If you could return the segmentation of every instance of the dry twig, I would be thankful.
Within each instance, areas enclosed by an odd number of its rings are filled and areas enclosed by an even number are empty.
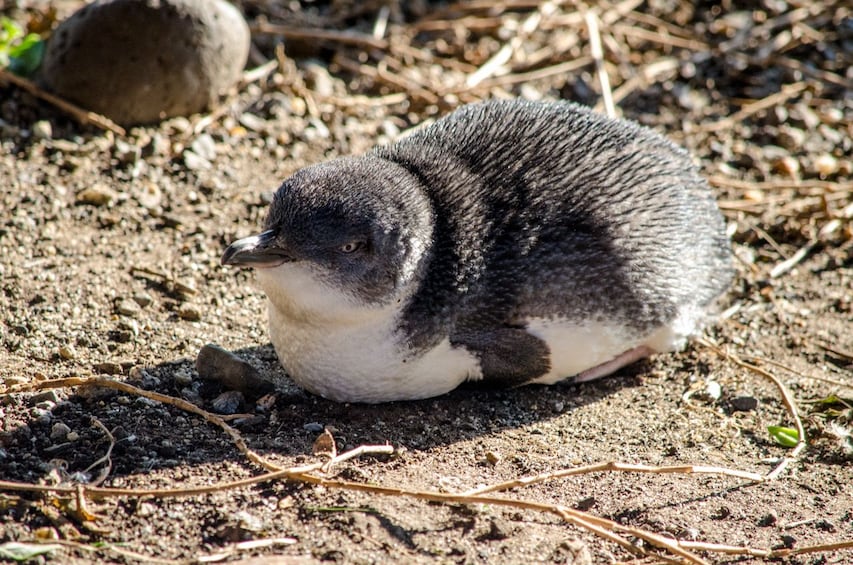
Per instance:
[[[81,124],[91,124],[101,129],[110,131],[120,136],[127,135],[125,129],[103,115],[84,109],[40,88],[34,83],[24,78],[18,76],[3,68],[0,68],[0,80],[7,81],[69,114]]]

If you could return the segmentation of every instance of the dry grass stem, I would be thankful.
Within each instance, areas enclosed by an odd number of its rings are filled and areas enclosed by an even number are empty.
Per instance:
[[[475,495],[506,490],[514,488],[527,486],[547,481],[576,475],[600,472],[627,472],[665,474],[669,473],[688,474],[712,474],[743,479],[755,482],[762,482],[765,478],[759,474],[750,472],[710,466],[696,465],[652,466],[637,464],[630,464],[615,462],[608,462],[573,468],[547,472],[466,491],[466,495]]]
[[[699,126],[695,131],[698,132],[711,133],[731,128],[748,117],[762,111],[783,103],[803,92],[809,86],[805,81],[783,86],[780,91],[764,98],[746,105],[740,110],[729,116],[713,122],[708,122]]]
[[[388,49],[388,42],[382,39],[378,39],[374,36],[352,31],[340,31],[325,29],[318,29],[302,28],[264,22],[258,22],[252,29],[253,33],[260,34],[281,35],[286,38],[307,41],[329,41],[344,44],[383,50]]]
[[[30,94],[52,105],[71,116],[82,125],[90,124],[123,137],[126,135],[126,130],[105,116],[82,108],[42,89],[36,84],[5,69],[0,67],[0,82],[6,81],[24,90]]]
[[[608,75],[604,63],[604,57],[598,23],[598,18],[594,12],[590,11],[585,14],[585,21],[589,36],[591,54],[596,66],[596,71],[600,86],[604,113],[609,117],[613,118],[617,117]]]

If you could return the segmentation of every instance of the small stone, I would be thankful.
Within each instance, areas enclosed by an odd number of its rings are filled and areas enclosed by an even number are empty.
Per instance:
[[[75,195],[77,204],[83,204],[95,206],[106,206],[113,202],[117,197],[117,193],[105,185],[99,184],[84,189]]]
[[[214,161],[217,155],[215,143],[212,137],[208,134],[201,134],[191,143],[191,148],[194,153],[200,157],[210,162]]]
[[[774,163],[774,168],[779,172],[793,179],[799,178],[800,168],[800,164],[798,160],[790,155],[786,155],[778,159]]]
[[[73,442],[78,440],[80,436],[78,435],[80,434],[74,431],[68,432],[65,439],[70,442]]]
[[[138,304],[140,308],[144,308],[150,305],[153,301],[152,296],[146,292],[141,292],[133,294],[132,300]]]
[[[814,159],[814,170],[823,178],[831,176],[838,171],[838,162],[836,158],[829,154],[823,154]]]
[[[732,409],[736,411],[747,412],[757,409],[759,403],[758,399],[752,396],[739,396],[731,399],[731,403]]]
[[[215,381],[232,390],[238,390],[250,396],[262,396],[273,391],[275,387],[269,382],[264,380],[253,366],[232,353],[214,344],[207,344],[200,350],[196,362],[196,368],[199,375],[202,379]]]
[[[303,425],[303,429],[307,432],[312,433],[322,433],[325,429],[322,423],[315,422],[310,422]]]
[[[120,139],[116,139],[114,149],[114,154],[116,158],[120,163],[128,165],[133,165],[140,159],[142,152],[141,147],[129,143]]]
[[[47,120],[39,120],[33,124],[32,129],[32,133],[34,138],[38,140],[51,139],[53,136],[52,127],[51,123]]]
[[[35,419],[37,423],[45,425],[51,423],[53,416],[50,410],[44,409],[40,407],[36,407],[31,410],[31,414]]]
[[[135,514],[139,517],[143,518],[147,518],[153,516],[156,512],[157,507],[153,504],[149,502],[142,502],[137,506]]]
[[[495,465],[500,462],[501,458],[500,455],[492,451],[486,451],[485,456],[486,461],[491,465]]]
[[[44,410],[53,410],[56,406],[56,402],[52,400],[43,400],[35,404],[35,407]]]
[[[116,308],[117,313],[126,316],[133,317],[137,316],[141,312],[141,308],[139,304],[135,301],[131,299],[122,299],[117,303]]]
[[[206,159],[194,152],[188,149],[183,152],[184,165],[190,170],[196,171],[203,170],[208,170],[212,168],[212,164]]]
[[[714,381],[707,381],[703,394],[706,398],[714,401],[719,400],[722,394],[722,387],[718,382]]]
[[[241,125],[245,127],[247,130],[265,134],[269,129],[269,125],[267,121],[251,113],[245,112],[240,115],[238,119]]]
[[[193,382],[193,377],[191,373],[186,370],[177,370],[174,375],[175,384],[181,387],[185,387],[189,385]]]
[[[50,403],[51,407],[55,406],[59,402],[62,400],[57,390],[48,390],[36,394],[31,397],[31,401],[33,405],[38,406],[44,402]]]
[[[184,320],[191,321],[200,321],[202,316],[200,310],[196,307],[190,304],[184,304],[179,308],[177,313],[180,318]]]
[[[50,436],[51,440],[56,441],[61,441],[66,440],[68,435],[71,431],[69,426],[62,422],[57,422],[52,425]]]
[[[66,360],[71,360],[77,357],[77,354],[73,346],[69,345],[64,345],[59,347],[59,353],[60,357]]]
[[[245,400],[241,392],[232,390],[224,392],[218,396],[211,402],[211,406],[214,412],[221,414],[229,415],[237,413],[242,409]]]
[[[771,509],[768,513],[765,514],[758,520],[757,525],[761,527],[766,527],[773,526],[778,520],[778,514],[775,510]]]

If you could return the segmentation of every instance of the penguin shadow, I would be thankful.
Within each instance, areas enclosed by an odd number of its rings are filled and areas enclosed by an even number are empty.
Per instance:
[[[536,424],[547,422],[586,404],[599,402],[624,387],[640,386],[639,377],[648,367],[643,361],[625,368],[610,377],[583,384],[532,385],[511,389],[486,389],[467,384],[445,395],[428,399],[377,404],[341,403],[327,400],[304,391],[285,375],[270,344],[232,351],[277,385],[272,406],[268,401],[274,397],[240,395],[231,409],[242,415],[230,421],[253,451],[272,457],[284,457],[298,465],[313,460],[312,449],[315,440],[326,429],[334,435],[339,452],[363,445],[390,445],[408,450],[427,450],[483,437],[510,429],[537,434]],[[111,477],[133,475],[177,467],[214,464],[243,458],[221,429],[180,408],[109,388],[85,387],[72,394],[53,391],[17,398],[30,420],[2,434],[7,479],[31,481],[54,470],[82,483],[96,478],[100,468],[91,464],[109,450]],[[194,359],[182,358],[146,367],[134,367],[123,380],[142,389],[186,400],[212,413],[234,394],[218,383],[199,379]]]

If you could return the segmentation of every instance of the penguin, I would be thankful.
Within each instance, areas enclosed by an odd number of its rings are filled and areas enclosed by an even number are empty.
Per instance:
[[[734,269],[725,223],[711,191],[684,150],[652,130],[629,120],[611,119],[572,102],[492,101],[469,104],[396,142],[354,157],[344,157],[303,168],[284,181],[273,197],[262,233],[233,242],[222,255],[221,264],[255,268],[259,285],[268,296],[269,335],[285,372],[304,389],[334,401],[374,403],[434,397],[469,381],[492,387],[590,381],[652,354],[678,350],[713,318],[720,298],[732,281]]]

